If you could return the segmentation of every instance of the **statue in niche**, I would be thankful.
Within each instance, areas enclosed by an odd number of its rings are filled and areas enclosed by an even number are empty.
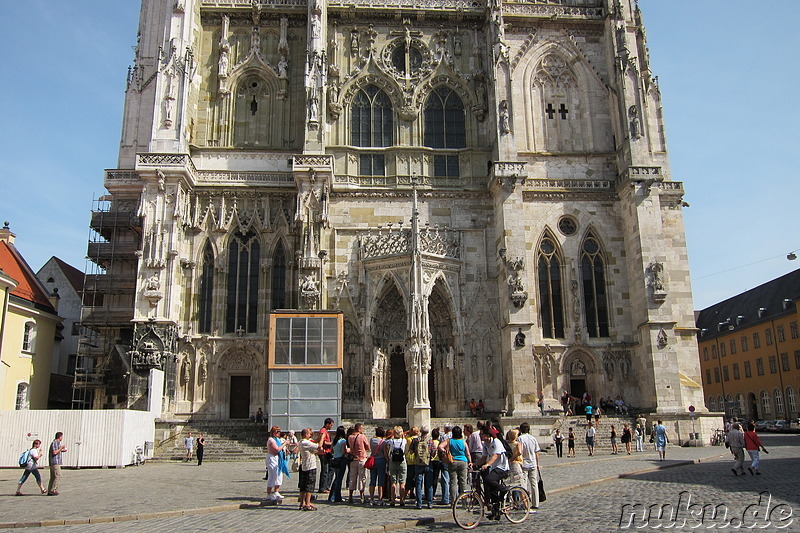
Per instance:
[[[641,137],[639,122],[639,116],[638,109],[637,105],[631,105],[628,111],[630,122],[630,134],[632,139],[637,139]]]
[[[450,370],[454,370],[454,361],[455,353],[454,349],[451,345],[447,351],[446,358],[446,368]]]
[[[501,100],[499,107],[499,120],[500,130],[502,134],[507,134],[511,132],[510,123],[510,118],[509,113],[508,104],[507,100]]]
[[[313,97],[310,102],[309,113],[309,122],[318,122],[319,117],[318,106],[318,99],[315,97]]]
[[[205,358],[206,357],[202,357],[198,365],[198,377],[199,391],[200,399],[203,399],[205,396],[205,384],[207,380],[207,362]]]
[[[549,385],[551,382],[551,378],[552,374],[551,369],[551,362],[549,359],[545,358],[542,365],[542,381],[544,385]]]
[[[256,54],[260,54],[260,34],[258,26],[254,26],[252,30],[251,37],[251,53]]]
[[[145,290],[150,291],[158,291],[160,288],[160,282],[158,274],[154,274],[154,275],[150,277],[145,280]]]
[[[227,47],[227,42],[224,47],[221,42],[220,50],[218,66],[218,77],[223,78],[227,77],[228,73],[229,63]]]
[[[416,372],[420,367],[420,348],[419,344],[416,339],[413,339],[409,347],[406,352],[406,368],[411,372]]]
[[[286,55],[282,55],[277,65],[278,74],[278,78],[283,79],[287,79],[288,75],[287,73],[288,67],[288,61]]]
[[[182,365],[182,369],[181,380],[183,391],[183,400],[189,400],[189,392],[191,380],[191,363],[188,356],[183,359]]]
[[[355,28],[351,31],[350,42],[350,50],[353,55],[357,55],[359,51],[360,47],[359,40],[359,34],[357,28]]]
[[[604,361],[604,365],[606,376],[609,381],[613,380],[614,374],[614,360],[612,356],[607,356]]]
[[[522,328],[518,328],[518,332],[515,336],[514,343],[515,347],[523,347],[525,346],[526,338],[525,334],[522,332]]]
[[[477,379],[478,375],[478,360],[477,353],[473,352],[472,356],[471,357],[471,371],[473,379]]]
[[[490,382],[494,382],[494,365],[493,361],[494,357],[491,353],[489,354],[488,354],[486,360],[487,358],[486,364],[487,362],[487,377]]]
[[[460,57],[462,53],[462,38],[460,33],[455,33],[453,37],[453,49],[455,57]]]
[[[425,345],[420,348],[420,361],[421,367],[420,367],[423,372],[430,370],[431,366],[431,354],[429,345]]]
[[[305,275],[301,284],[301,292],[317,292],[318,290],[319,283],[316,279],[314,275]]]
[[[662,276],[664,269],[663,263],[658,262],[652,262],[649,266],[651,277],[650,283],[651,287],[654,291],[664,291],[664,284]]]
[[[620,371],[623,378],[626,379],[629,377],[631,368],[630,356],[626,353],[621,357],[619,362],[620,364]]]

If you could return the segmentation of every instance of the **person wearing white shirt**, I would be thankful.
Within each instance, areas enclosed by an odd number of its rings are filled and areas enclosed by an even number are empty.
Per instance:
[[[500,440],[492,436],[488,427],[481,428],[480,436],[485,449],[487,459],[485,464],[481,468],[484,482],[489,500],[492,502],[492,513],[487,517],[491,520],[499,520],[501,515],[499,510],[501,486],[500,481],[509,476],[509,463],[505,448]]]
[[[522,444],[522,455],[523,485],[532,497],[532,510],[538,509],[540,503],[539,498],[538,484],[540,471],[539,453],[541,449],[537,439],[530,434],[530,425],[526,422],[520,425],[520,434],[517,440]]]

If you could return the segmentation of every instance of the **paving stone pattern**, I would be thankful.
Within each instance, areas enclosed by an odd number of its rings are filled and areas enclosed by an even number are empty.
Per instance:
[[[279,506],[262,506],[265,485],[261,464],[251,463],[210,463],[199,466],[183,463],[152,464],[120,470],[66,470],[63,475],[61,497],[34,496],[33,481],[25,483],[29,496],[15,498],[13,494],[19,470],[0,470],[1,486],[8,488],[0,494],[0,523],[93,518],[110,521],[114,517],[128,521],[60,526],[57,532],[94,532],[229,531],[243,529],[254,531],[328,532],[357,530],[385,531],[397,527],[417,532],[446,530],[457,531],[446,507],[417,511],[414,507],[396,508],[318,503],[318,512],[298,512],[296,501],[296,475],[283,487],[286,503]],[[760,490],[772,491],[772,506],[784,502],[797,513],[793,525],[783,531],[800,531],[800,503],[796,478],[800,468],[800,436],[765,435],[765,444],[771,452],[762,463],[763,476],[738,478],[730,473],[731,458],[724,448],[669,448],[666,461],[660,462],[653,451],[632,455],[587,457],[584,446],[576,459],[559,459],[550,454],[543,459],[543,474],[550,495],[539,513],[518,527],[505,522],[481,524],[478,531],[609,531],[619,529],[622,503],[663,504],[677,502],[680,491],[688,491],[703,503],[726,503],[733,513],[741,513],[748,505],[756,503]],[[134,516],[158,512],[175,513],[171,516],[130,521]],[[415,528],[418,519],[439,521]],[[655,471],[672,465],[684,465]]]

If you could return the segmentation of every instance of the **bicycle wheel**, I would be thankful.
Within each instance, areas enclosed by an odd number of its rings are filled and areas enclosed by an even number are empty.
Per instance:
[[[452,507],[453,516],[456,523],[463,529],[469,530],[475,528],[480,522],[484,514],[484,506],[480,497],[470,491],[461,495],[453,502]]]
[[[531,505],[531,500],[527,491],[523,487],[517,486],[509,488],[504,497],[502,511],[510,522],[517,524],[525,521],[529,513]]]

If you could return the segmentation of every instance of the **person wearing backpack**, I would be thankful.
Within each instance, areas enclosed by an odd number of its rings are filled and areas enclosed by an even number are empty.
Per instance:
[[[38,470],[38,461],[41,457],[42,453],[40,448],[41,442],[39,439],[33,440],[32,446],[20,459],[20,466],[25,469],[19,481],[15,496],[22,496],[21,487],[31,474],[37,482],[42,494],[46,494],[47,490],[43,485],[41,476]],[[23,461],[23,460],[27,454],[27,459]]]
[[[390,506],[395,507],[395,498],[399,498],[400,505],[404,506],[405,490],[404,480],[406,475],[406,468],[405,453],[406,443],[402,426],[395,426],[392,432],[392,436],[386,439],[387,444],[384,446],[390,479],[391,489],[389,496]]]
[[[416,509],[422,509],[423,492],[425,495],[428,509],[432,508],[433,499],[432,470],[430,466],[431,454],[430,450],[431,444],[431,440],[429,437],[429,428],[423,425],[420,429],[420,435],[412,441],[412,447],[415,452],[415,459],[416,497]]]

